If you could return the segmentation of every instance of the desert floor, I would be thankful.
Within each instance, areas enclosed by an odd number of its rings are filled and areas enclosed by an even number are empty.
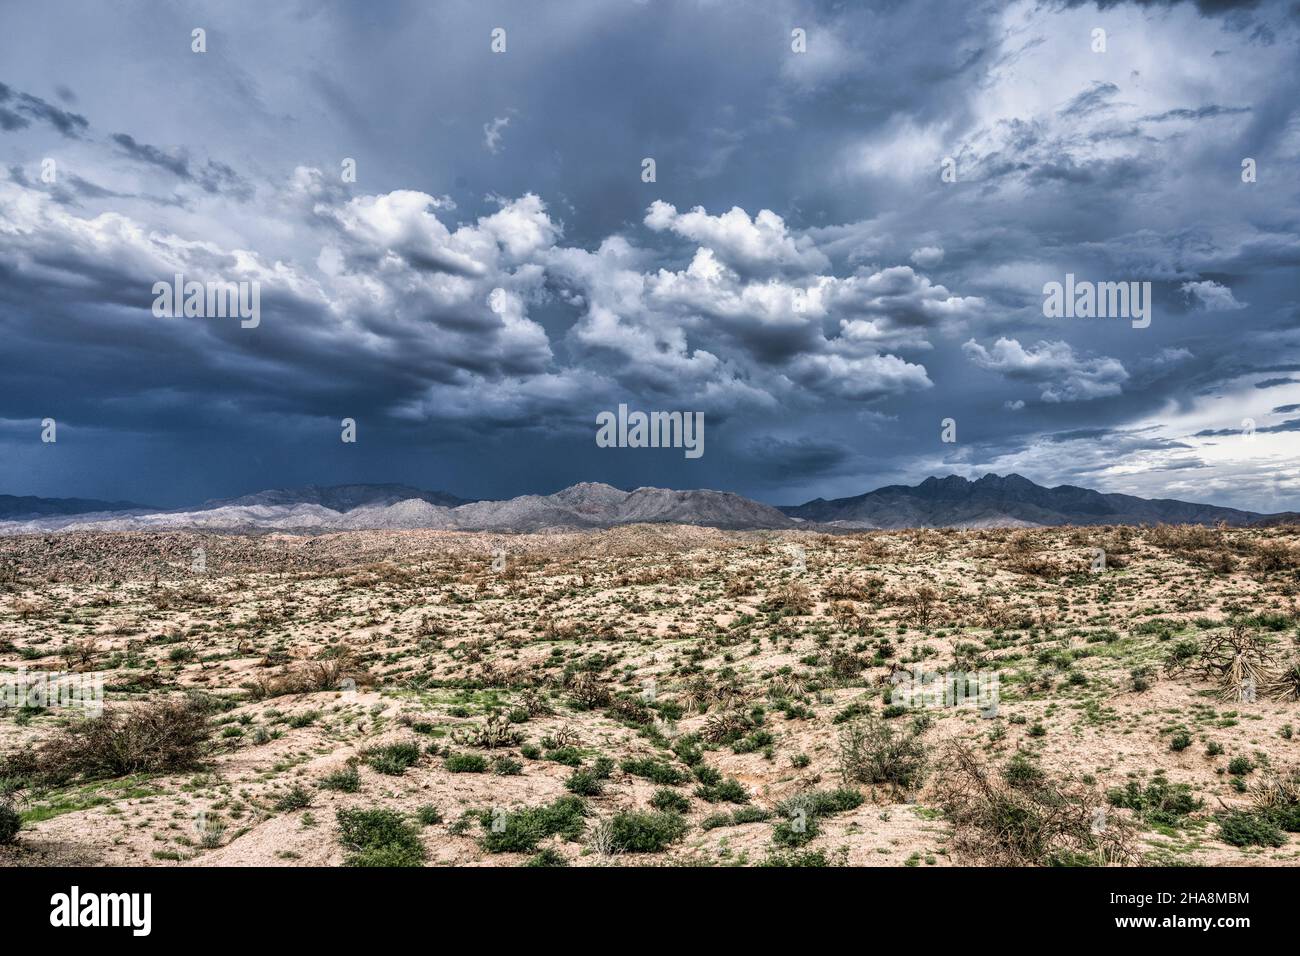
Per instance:
[[[342,865],[347,862],[477,865],[975,865],[995,862],[1250,865],[1295,865],[1300,715],[1300,529],[1079,528],[826,534],[635,526],[600,532],[512,536],[439,532],[352,532],[327,536],[91,533],[0,538],[0,672],[103,674],[105,718],[85,718],[75,707],[8,706],[0,709],[1,774],[23,827],[0,855],[4,865]],[[914,671],[997,674],[997,708],[900,705],[897,681]],[[160,758],[127,719],[169,701],[203,709],[206,725],[193,747]],[[88,757],[82,724],[98,719],[108,728]]]

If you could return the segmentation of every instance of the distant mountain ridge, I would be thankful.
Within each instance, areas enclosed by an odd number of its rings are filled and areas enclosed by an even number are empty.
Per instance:
[[[1149,499],[1123,494],[1109,494],[1071,485],[1047,488],[1014,473],[1003,477],[990,473],[973,482],[953,474],[944,478],[930,477],[917,486],[889,485],[859,496],[830,500],[819,499],[800,505],[780,508],[783,513],[805,521],[855,528],[955,527],[1177,523],[1247,525],[1268,519],[1265,515],[1236,509],[1167,499]]]
[[[227,499],[210,500],[197,508],[147,512],[107,512],[52,516],[24,521],[0,522],[0,532],[8,534],[82,530],[154,530],[188,528],[212,530],[295,530],[320,532],[372,529],[417,529],[516,532],[596,528],[644,522],[690,524],[728,529],[793,528],[800,523],[770,506],[728,492],[705,490],[678,491],[651,487],[625,491],[603,483],[579,483],[548,496],[527,495],[505,500],[467,500],[442,492],[432,492],[401,485],[353,485],[278,489]]]
[[[289,506],[301,504],[312,504],[340,512],[347,512],[361,507],[379,504],[390,505],[402,501],[415,499],[446,507],[456,507],[470,501],[442,491],[429,491],[402,484],[346,484],[330,486],[311,485],[290,489],[273,489],[232,498],[210,500],[195,510],[211,510],[216,508],[234,506]]]
[[[917,486],[891,485],[857,496],[777,508],[729,492],[643,487],[628,491],[598,482],[581,482],[549,495],[526,495],[504,500],[472,500],[398,484],[359,484],[270,490],[234,498],[210,500],[197,508],[162,511],[133,505],[77,499],[19,499],[0,495],[0,534],[41,533],[53,531],[200,529],[218,531],[267,531],[329,532],[351,530],[418,529],[515,532],[604,528],[636,523],[686,524],[733,530],[809,528],[831,530],[955,527],[961,528],[1072,525],[1180,523],[1246,525],[1280,524],[1297,520],[1293,512],[1271,515],[1171,499],[1147,499],[1066,485],[1047,488],[1020,476],[988,474],[974,482],[955,475],[928,478]],[[6,500],[27,502],[28,511],[4,510]]]

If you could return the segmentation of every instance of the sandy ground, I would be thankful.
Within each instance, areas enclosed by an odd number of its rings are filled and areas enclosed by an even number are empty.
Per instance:
[[[422,807],[440,822],[415,824],[428,865],[520,865],[548,847],[573,865],[748,865],[781,853],[774,831],[781,817],[702,828],[705,819],[741,805],[702,800],[692,779],[670,787],[687,800],[685,835],[655,853],[614,852],[595,834],[615,814],[646,810],[659,786],[622,768],[624,759],[649,756],[692,774],[669,745],[702,734],[703,764],[743,785],[748,807],[769,810],[800,792],[850,786],[864,797],[860,806],[820,817],[817,835],[800,848],[849,865],[979,865],[980,857],[960,849],[937,797],[948,742],[967,743],[994,772],[1021,750],[1051,779],[1069,778],[1098,793],[1161,773],[1203,802],[1175,826],[1156,826],[1123,808],[1111,811],[1138,829],[1141,862],[1292,866],[1300,856],[1295,833],[1279,847],[1234,847],[1222,841],[1216,814],[1251,806],[1262,781],[1300,766],[1296,699],[1224,699],[1214,680],[1167,665],[1172,648],[1238,630],[1263,639],[1278,670],[1297,658],[1300,535],[1290,528],[1196,533],[1107,528],[853,533],[731,533],[699,528],[639,526],[602,532],[515,536],[413,531],[323,535],[73,534],[0,539],[0,671],[102,673],[110,715],[197,693],[213,705],[214,750],[193,770],[29,786],[15,794],[25,823],[14,846],[0,847],[4,865],[342,865],[336,810],[390,808],[413,822]],[[1000,696],[996,717],[968,708],[924,708],[925,777],[904,789],[844,778],[840,741],[855,708],[885,715],[884,692],[896,667],[997,672]],[[584,835],[544,837],[532,852],[489,852],[479,815],[540,806],[563,796],[574,768],[547,757],[561,739],[588,770],[603,756],[614,762],[600,794],[587,796]],[[0,754],[40,746],[83,717],[70,708],[0,708]],[[400,774],[378,773],[364,758],[378,746],[414,741],[422,756]],[[511,758],[520,773],[450,772],[447,753]],[[321,778],[352,763],[361,775],[355,794],[321,788]],[[489,749],[470,738],[494,719],[518,737]],[[739,741],[715,730],[729,718],[746,724]],[[1133,670],[1146,667],[1150,687],[1134,689]],[[1106,571],[1093,572],[1094,548],[1107,552]],[[901,733],[916,711],[884,721]],[[305,807],[280,802],[296,786]],[[1248,758],[1249,772],[1229,772],[1236,757]],[[1180,730],[1192,743],[1172,748]]]

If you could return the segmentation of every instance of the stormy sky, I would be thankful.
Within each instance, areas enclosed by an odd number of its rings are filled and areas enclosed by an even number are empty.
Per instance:
[[[1274,511],[1300,508],[1300,5],[1287,2],[846,3],[613,0],[332,4],[89,2],[5,4],[0,39],[0,493],[114,498],[170,507],[277,486],[392,480],[477,498],[551,492],[576,481],[726,489],[778,504],[851,494],[932,475],[1018,472],[1036,481]],[[704,412],[706,451],[596,447],[596,415],[621,403],[635,410]],[[195,282],[258,282],[261,322],[249,329],[233,317],[155,317],[153,285],[178,273]],[[1069,275],[1086,282],[1150,282],[1153,319],[1044,317],[1043,285]],[[341,419],[356,420],[357,442],[341,442]],[[57,422],[57,442],[42,442],[42,420]]]

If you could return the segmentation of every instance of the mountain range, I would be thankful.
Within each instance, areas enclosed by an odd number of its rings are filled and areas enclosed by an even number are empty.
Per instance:
[[[1153,524],[1165,523],[1249,525],[1288,515],[1270,516],[1236,509],[1163,498],[1148,499],[1124,494],[1108,494],[1068,484],[1047,488],[1014,473],[1004,477],[987,474],[974,482],[954,475],[943,478],[928,478],[917,486],[891,485],[858,496],[832,500],[819,499],[781,510],[786,514],[809,522],[856,528],[1036,526],[1041,525]]]
[[[0,496],[0,534],[88,530],[155,530],[187,528],[220,531],[288,530],[314,532],[373,529],[420,529],[515,532],[602,528],[637,523],[677,523],[735,530],[809,527],[833,529],[963,528],[1071,525],[1180,523],[1245,525],[1290,523],[1300,519],[1294,512],[1270,515],[1164,498],[1149,499],[1065,485],[1047,488],[1018,475],[987,475],[975,481],[956,476],[928,478],[917,486],[889,485],[861,495],[776,508],[725,491],[649,488],[622,490],[603,483],[581,482],[550,495],[527,495],[505,500],[472,500],[398,484],[358,484],[270,490],[234,498],[212,500],[191,509],[158,510],[126,502]]]

